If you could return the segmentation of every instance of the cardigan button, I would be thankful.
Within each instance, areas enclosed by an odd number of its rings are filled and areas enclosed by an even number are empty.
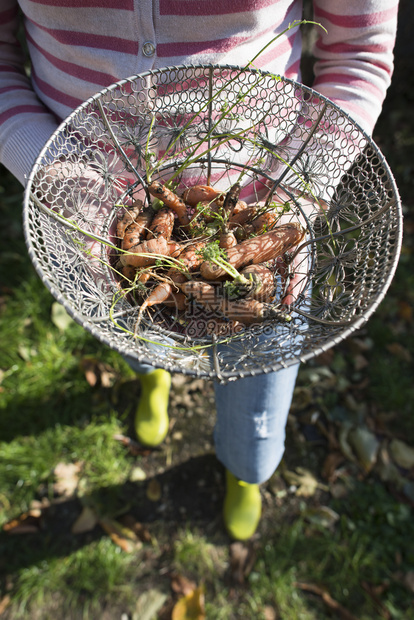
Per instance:
[[[155,53],[155,48],[154,44],[150,41],[147,41],[143,44],[142,51],[144,55],[144,56],[149,57],[153,56]]]

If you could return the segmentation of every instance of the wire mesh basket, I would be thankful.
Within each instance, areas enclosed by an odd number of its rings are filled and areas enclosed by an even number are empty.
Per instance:
[[[223,382],[276,370],[313,357],[343,340],[367,321],[385,295],[395,271],[401,247],[402,217],[398,191],[386,161],[374,142],[340,108],[311,89],[290,80],[257,70],[228,66],[201,65],[156,70],[121,81],[105,89],[76,109],[60,126],[43,149],[31,173],[25,195],[24,226],[30,256],[41,279],[70,315],[97,339],[135,361],[187,374],[213,378]],[[206,307],[195,304],[184,313],[172,304],[159,304],[142,314],[135,290],[123,287],[119,269],[119,242],[116,224],[139,198],[146,209],[155,202],[148,189],[150,179],[168,183],[179,193],[201,183],[225,193],[238,182],[244,202],[277,213],[277,224],[296,223],[305,233],[299,244],[267,263],[273,268],[274,286],[270,305],[276,309],[260,322],[244,324],[237,331],[228,330],[228,319],[210,315]]]

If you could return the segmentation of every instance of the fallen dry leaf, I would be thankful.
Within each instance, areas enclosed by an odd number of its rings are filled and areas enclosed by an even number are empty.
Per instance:
[[[387,444],[383,443],[380,448],[376,468],[380,478],[384,482],[390,482],[396,486],[396,488],[400,488],[403,484],[403,478],[397,466],[393,462],[392,463]]]
[[[66,330],[70,325],[74,323],[74,321],[69,315],[61,304],[57,302],[53,302],[51,310],[51,319],[54,325],[62,332]]]
[[[40,521],[42,514],[42,510],[35,508],[23,513],[16,518],[11,520],[3,525],[3,531],[9,534],[20,534],[35,533],[39,532],[41,525]]]
[[[138,539],[143,542],[151,542],[152,538],[150,532],[146,526],[139,522],[130,514],[127,514],[119,518],[120,523],[127,528],[134,532]]]
[[[72,497],[76,491],[78,486],[80,474],[83,466],[83,462],[69,463],[60,462],[56,466],[53,473],[54,473],[56,480],[53,486],[55,493],[65,497]]]
[[[142,593],[138,598],[136,602],[135,610],[132,615],[132,620],[153,620],[158,617],[157,614],[164,604],[167,598],[167,594],[155,588],[152,588]]]
[[[178,573],[173,573],[171,577],[171,587],[174,592],[181,597],[182,596],[186,596],[193,593],[197,587],[196,583],[190,580],[184,576]]]
[[[303,468],[298,467],[295,472],[287,470],[283,472],[283,476],[289,485],[296,487],[295,492],[296,496],[309,497],[313,496],[318,488],[329,490],[325,485],[320,484],[311,472]]]
[[[277,620],[278,616],[277,611],[272,607],[268,605],[266,605],[263,610],[263,613],[265,620]]]
[[[348,434],[348,442],[357,457],[359,463],[367,474],[372,468],[376,464],[380,443],[374,433],[365,428],[359,427],[350,430]]]
[[[137,548],[139,542],[137,536],[133,531],[116,521],[103,516],[98,522],[114,543],[120,547],[124,552],[130,553]]]
[[[104,387],[112,387],[113,384],[116,377],[116,373],[110,365],[100,361],[95,358],[86,357],[81,360],[80,364],[88,383],[91,387],[95,387],[98,383]]]
[[[143,446],[131,438],[121,434],[115,434],[113,437],[115,440],[121,442],[128,450],[131,455],[135,456],[149,454],[151,450]]]
[[[395,357],[397,357],[402,360],[408,364],[412,361],[413,358],[411,354],[408,349],[406,349],[403,345],[398,342],[390,342],[390,344],[387,344],[387,350]]]
[[[332,424],[325,425],[319,418],[315,422],[318,429],[326,438],[328,442],[329,448],[330,450],[335,451],[339,450],[339,443],[336,434],[336,430]]]
[[[88,506],[84,506],[80,514],[73,524],[71,530],[72,534],[79,534],[87,532],[93,530],[96,525],[98,521],[98,517],[95,512],[92,508]]]
[[[49,508],[51,504],[50,500],[46,497],[44,495],[41,500],[37,500],[35,499],[31,500],[30,505],[30,510],[38,510],[43,511],[48,508]]]
[[[348,442],[348,435],[352,426],[348,423],[342,423],[339,429],[338,438],[340,448],[342,452],[347,459],[352,462],[356,462],[356,458],[350,445]]]
[[[369,363],[366,357],[361,354],[357,354],[353,359],[353,361],[354,367],[356,371],[359,371],[368,366]]]
[[[311,523],[331,530],[340,517],[341,516],[328,506],[318,506],[316,507],[310,507],[305,510],[304,515],[307,520]]]
[[[7,594],[1,598],[0,601],[0,616],[1,616],[9,605],[11,601],[11,599],[10,595]]]
[[[159,482],[156,478],[152,478],[154,479],[150,480],[147,486],[146,492],[147,498],[151,501],[156,502],[160,500],[162,493],[161,486]]]
[[[204,586],[199,586],[191,592],[177,601],[173,608],[171,616],[171,620],[205,620],[205,603]]]
[[[131,469],[129,476],[129,481],[132,482],[141,482],[145,480],[146,480],[147,476],[146,472],[140,467],[136,466]]]
[[[386,347],[389,352],[394,356],[408,363],[412,362],[412,356],[409,350],[401,344],[397,342],[392,342],[394,343],[389,343]]]
[[[344,456],[340,451],[335,451],[329,453],[326,457],[322,467],[321,474],[322,478],[332,483],[337,479],[337,470],[338,466],[344,462]]]
[[[382,603],[380,597],[389,586],[386,584],[373,585],[363,581],[361,584],[362,587],[367,593],[371,598],[376,608],[377,613],[385,620],[391,620],[391,613],[385,607]]]
[[[240,584],[244,583],[245,579],[251,571],[254,565],[256,558],[256,554],[255,550],[251,544],[247,544],[240,542],[235,542],[230,545],[230,557],[231,575],[234,581]]]
[[[336,616],[334,616],[340,620],[358,620],[355,616],[335,600],[331,596],[325,589],[315,584],[305,583],[300,583],[296,582],[295,586],[300,589],[320,596],[329,609],[335,612]]]
[[[406,469],[410,469],[414,467],[414,448],[402,441],[397,439],[393,439],[389,445],[389,449],[392,457],[396,464],[400,467]]]

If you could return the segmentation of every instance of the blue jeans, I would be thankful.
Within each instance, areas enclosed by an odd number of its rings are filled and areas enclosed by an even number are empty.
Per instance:
[[[249,483],[262,483],[271,476],[281,461],[284,452],[285,428],[299,366],[296,364],[285,369],[255,377],[247,377],[225,384],[214,383],[217,417],[214,433],[216,455],[223,465],[238,478]],[[152,366],[139,364],[134,361],[127,359],[133,369],[142,374],[155,370]]]

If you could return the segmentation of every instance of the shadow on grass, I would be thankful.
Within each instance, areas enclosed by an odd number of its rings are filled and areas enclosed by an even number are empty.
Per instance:
[[[189,522],[195,527],[201,526],[206,534],[213,536],[222,529],[221,518],[221,510],[224,488],[222,467],[213,454],[206,454],[186,461],[142,482],[126,482],[125,484],[103,487],[92,493],[81,497],[55,498],[42,514],[39,530],[35,533],[14,534],[3,531],[0,534],[0,575],[12,574],[32,565],[37,565],[54,558],[66,556],[106,535],[99,523],[89,532],[81,534],[72,534],[72,527],[85,505],[92,506],[99,518],[106,517],[120,519],[125,515],[132,516],[135,521],[145,526],[159,522],[167,536],[173,537],[178,528]],[[148,489],[154,482],[161,493],[157,502],[148,498]]]

